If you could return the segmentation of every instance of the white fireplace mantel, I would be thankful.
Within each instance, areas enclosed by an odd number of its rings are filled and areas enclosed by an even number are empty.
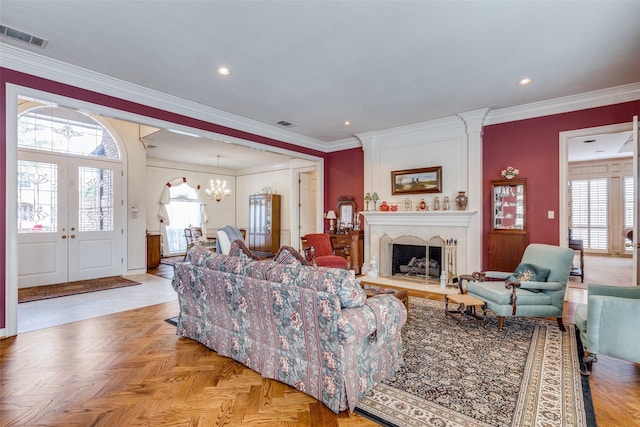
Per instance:
[[[473,216],[477,214],[477,211],[399,211],[393,212],[389,211],[385,212],[381,211],[364,211],[359,213],[364,216],[367,225],[371,226],[382,225],[426,226],[443,227],[468,227]]]

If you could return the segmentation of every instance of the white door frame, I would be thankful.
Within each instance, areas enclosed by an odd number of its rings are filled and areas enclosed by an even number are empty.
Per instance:
[[[0,331],[0,337],[12,336],[17,334],[18,282],[17,227],[17,195],[15,190],[17,185],[17,165],[18,157],[17,136],[18,98],[22,96],[55,103],[70,108],[75,108],[85,111],[90,111],[96,114],[112,115],[117,110],[47,92],[12,84],[6,84],[6,112],[5,110],[6,130],[6,185],[5,192],[6,196],[5,215],[6,220],[5,229],[6,240],[5,249],[5,329]],[[127,200],[127,158],[126,147],[118,141],[115,141],[119,148],[121,156],[122,177],[121,200]],[[126,208],[123,203],[118,203],[121,210],[122,225],[123,231],[119,243],[123,259],[127,259],[127,221]],[[120,274],[124,274],[126,263],[121,263],[122,269]]]
[[[291,241],[290,245],[294,248],[300,248],[301,244],[299,210],[298,206],[300,202],[299,191],[299,174],[316,170],[316,209],[320,211],[320,215],[316,214],[316,230],[323,230],[323,219],[321,214],[324,210],[324,159],[318,159],[312,166],[307,162],[303,165],[292,164],[291,171],[291,206],[290,204]]]
[[[559,233],[560,239],[559,246],[568,247],[568,193],[567,189],[568,181],[568,148],[569,140],[573,138],[584,137],[590,136],[596,134],[618,133],[632,130],[632,122],[617,124],[560,132],[559,135],[559,168],[560,172],[559,187]],[[635,182],[637,183],[637,173],[634,169]],[[634,264],[634,271],[636,269]]]

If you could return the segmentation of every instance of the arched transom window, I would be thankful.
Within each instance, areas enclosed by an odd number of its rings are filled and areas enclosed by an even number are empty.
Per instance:
[[[121,158],[118,147],[111,135],[103,125],[88,115],[76,110],[55,106],[40,106],[25,111],[18,117],[18,146],[22,148],[28,148],[59,153],[64,153],[74,155],[115,159]]]

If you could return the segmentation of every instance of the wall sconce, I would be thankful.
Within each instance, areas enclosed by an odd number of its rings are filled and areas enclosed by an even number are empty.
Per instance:
[[[337,218],[335,211],[331,210],[325,214],[325,218],[329,220],[330,228],[329,227],[329,232],[333,233],[335,230],[335,221]]]

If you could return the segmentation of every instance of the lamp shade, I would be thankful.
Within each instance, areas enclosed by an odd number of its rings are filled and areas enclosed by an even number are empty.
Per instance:
[[[325,218],[328,219],[336,219],[337,217],[335,211],[331,210],[327,212]]]

